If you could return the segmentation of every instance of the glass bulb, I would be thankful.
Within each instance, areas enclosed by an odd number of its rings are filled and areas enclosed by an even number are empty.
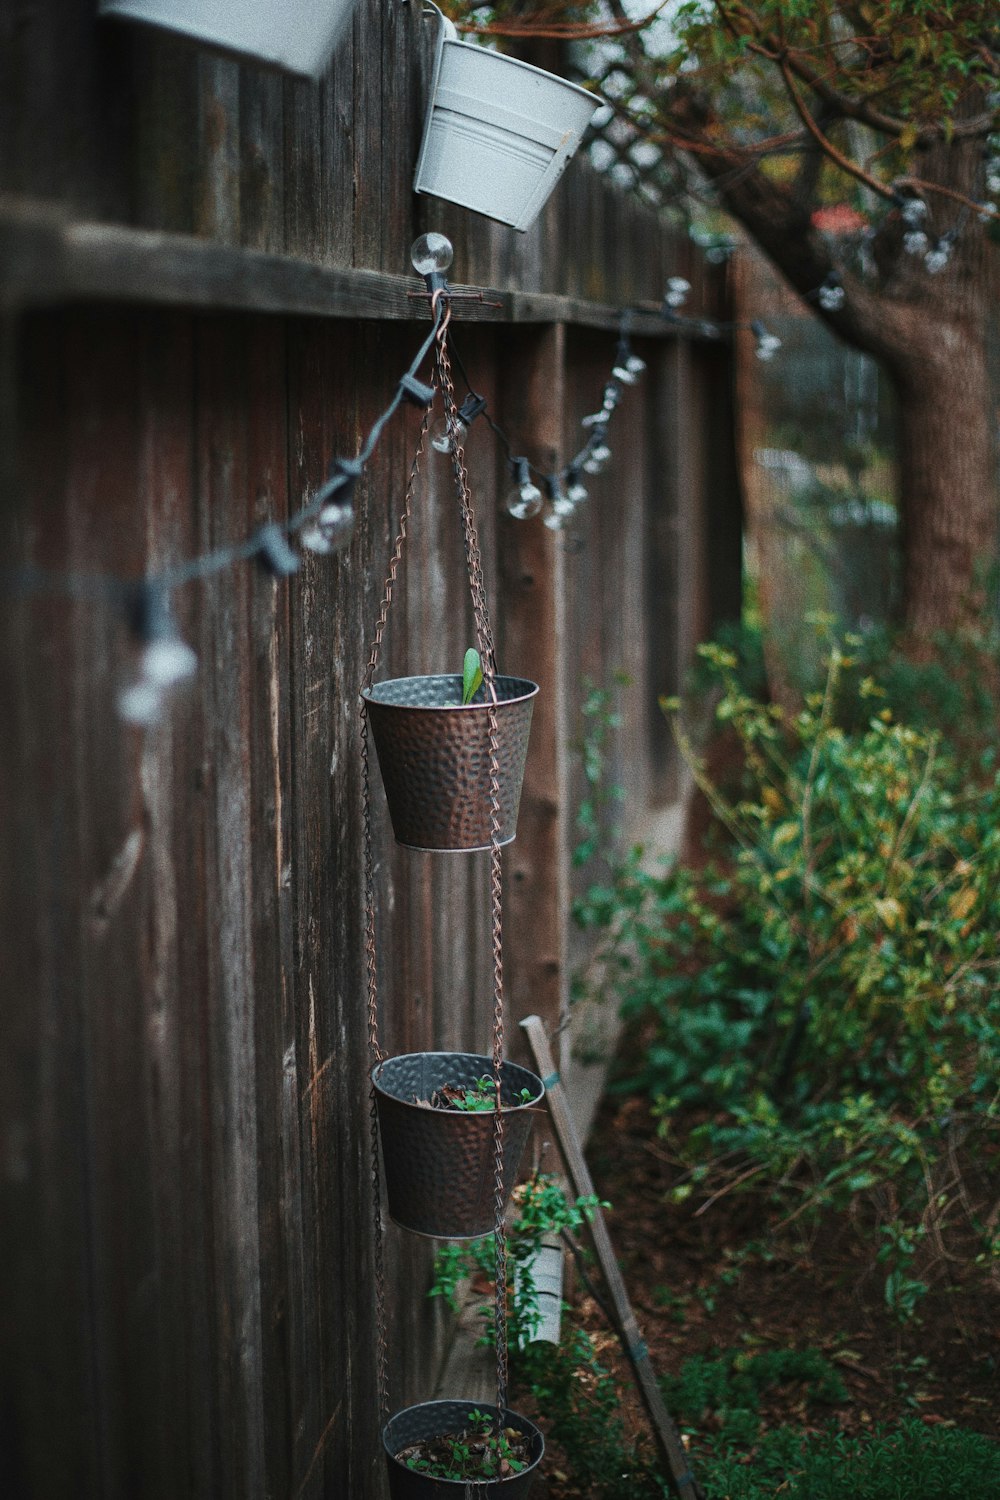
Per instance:
[[[506,499],[506,511],[514,518],[520,520],[530,519],[538,515],[542,507],[543,497],[541,489],[529,479],[514,487],[509,493]]]
[[[918,228],[927,217],[928,209],[926,203],[918,198],[908,198],[901,207],[901,215],[904,222],[907,226]]]
[[[579,479],[576,479],[568,485],[566,492],[567,499],[575,506],[580,504],[588,499],[588,492]]]
[[[928,250],[929,244],[928,236],[921,230],[911,230],[903,235],[903,247],[906,252],[913,255],[922,255]]]
[[[592,447],[582,464],[583,470],[592,475],[598,475],[604,471],[611,459],[612,455],[609,447],[604,441],[600,441]]]
[[[686,278],[678,276],[668,278],[664,300],[668,307],[675,308],[682,306],[687,299],[691,289],[691,284]]]
[[[625,386],[633,386],[637,383],[638,375],[631,370],[626,363],[614,366],[612,373],[615,379]]]
[[[930,274],[936,274],[946,268],[950,259],[950,252],[945,248],[939,246],[927,253],[924,259],[925,267]]]
[[[819,290],[818,299],[819,305],[823,310],[836,311],[843,307],[846,300],[846,293],[844,289],[838,282],[828,281]]]
[[[772,334],[766,333],[758,337],[755,352],[757,358],[763,362],[770,362],[781,346],[781,339]]]
[[[124,722],[142,727],[152,725],[160,719],[164,706],[163,690],[151,681],[142,679],[120,690],[117,696],[117,709],[119,716]]]
[[[440,418],[432,425],[429,435],[429,440],[432,448],[443,454],[453,453],[455,439],[460,445],[464,441],[467,431],[465,424],[456,420],[450,424],[447,418]]]
[[[178,636],[167,636],[152,641],[145,645],[142,652],[140,669],[143,682],[157,689],[172,686],[193,676],[197,670],[197,656],[191,647]]]
[[[324,506],[315,521],[301,532],[301,544],[305,549],[320,555],[327,555],[347,545],[353,533],[355,521],[354,506],[343,502],[333,502]]]
[[[608,414],[607,410],[605,410],[585,416],[581,421],[581,426],[585,428],[589,428],[602,425],[606,422]]]
[[[418,274],[426,277],[436,272],[443,273],[451,266],[453,258],[453,246],[446,236],[436,232],[430,232],[419,237],[411,247],[411,263]]]
[[[647,366],[645,361],[639,356],[631,353],[626,361],[626,368],[635,376],[640,375],[646,370]]]

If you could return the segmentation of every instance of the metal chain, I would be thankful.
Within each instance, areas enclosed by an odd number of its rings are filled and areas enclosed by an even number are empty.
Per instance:
[[[492,1061],[495,1096],[493,1144],[494,1154],[495,1328],[497,1405],[502,1423],[507,1406],[508,1364],[507,1335],[507,1247],[504,1217],[505,1199],[503,1164],[504,1125],[501,1094],[504,1039],[500,817],[498,720],[495,652],[467,471],[460,439],[456,401],[447,346],[447,327],[442,325],[437,339],[437,366],[451,440],[452,466],[460,503],[478,639],[488,702],[491,842],[491,866],[490,877],[494,995],[492,1038]]]
[[[367,1007],[370,1068],[374,1069],[384,1058],[379,1035],[373,845],[371,816],[370,763],[367,702],[362,695],[360,706],[365,905],[365,944],[367,975]],[[373,1198],[374,1262],[376,1293],[376,1359],[380,1417],[383,1423],[389,1416],[385,1278],[377,1106],[373,1081],[369,1091],[371,1171]],[[413,497],[430,421],[429,407],[424,414],[406,491],[403,510],[383,592],[372,651],[363,683],[364,689],[370,689],[380,657],[382,639],[411,516]]]

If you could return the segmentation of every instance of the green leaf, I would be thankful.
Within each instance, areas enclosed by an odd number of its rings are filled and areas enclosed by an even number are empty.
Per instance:
[[[483,680],[483,674],[480,656],[476,648],[469,648],[465,654],[463,672],[463,689],[462,702],[463,706],[470,703]]]

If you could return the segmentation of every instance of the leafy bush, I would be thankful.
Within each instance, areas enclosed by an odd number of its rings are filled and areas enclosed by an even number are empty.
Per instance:
[[[883,703],[882,688],[834,644],[825,685],[794,714],[752,697],[742,688],[735,655],[719,645],[700,648],[720,690],[714,718],[737,735],[746,767],[743,791],[728,800],[708,779],[688,737],[680,703],[669,704],[678,740],[732,845],[726,867],[695,872],[672,866],[650,874],[636,849],[576,906],[579,922],[604,931],[603,985],[643,1027],[647,1045],[639,1066],[623,1084],[653,1095],[665,1137],[682,1106],[697,1122],[675,1146],[689,1173],[677,1195],[701,1183],[761,1185],[794,1216],[844,1206],[872,1189],[898,1231],[881,1245],[888,1305],[900,1318],[913,1314],[924,1284],[908,1273],[922,1230],[941,1226],[960,1195],[947,1157],[974,1132],[997,1133],[997,1061],[1000,1054],[1000,781],[990,749],[971,762],[933,734],[899,723]],[[856,718],[868,707],[867,727],[852,733],[841,727],[848,704]]]
[[[844,1500],[913,1500],[932,1495],[938,1500],[966,1500],[1000,1493],[1000,1445],[976,1432],[939,1426],[929,1427],[912,1418],[896,1426],[873,1428],[871,1432],[855,1438],[834,1430],[820,1436],[808,1435],[784,1426],[762,1436],[751,1457],[740,1457],[724,1439],[718,1440],[699,1457],[698,1472],[709,1500]]]

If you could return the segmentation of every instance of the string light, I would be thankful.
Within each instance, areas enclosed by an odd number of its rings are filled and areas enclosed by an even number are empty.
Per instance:
[[[839,311],[844,305],[846,301],[846,292],[836,272],[831,272],[817,292],[818,305],[825,311]]]
[[[543,504],[542,490],[532,481],[530,466],[526,457],[516,457],[510,460],[512,473],[515,480],[515,486],[508,494],[506,500],[506,510],[514,518],[518,520],[530,519],[539,514]]]
[[[663,301],[666,307],[673,309],[683,306],[687,300],[691,290],[691,284],[685,277],[673,276],[668,279]]]
[[[782,340],[776,335],[770,333],[762,321],[756,320],[750,323],[750,327],[755,339],[755,355],[761,362],[770,362],[782,345]]]
[[[545,485],[551,507],[544,519],[544,524],[551,530],[563,530],[575,511],[575,505],[562,489],[562,475],[554,474],[545,477]]]

